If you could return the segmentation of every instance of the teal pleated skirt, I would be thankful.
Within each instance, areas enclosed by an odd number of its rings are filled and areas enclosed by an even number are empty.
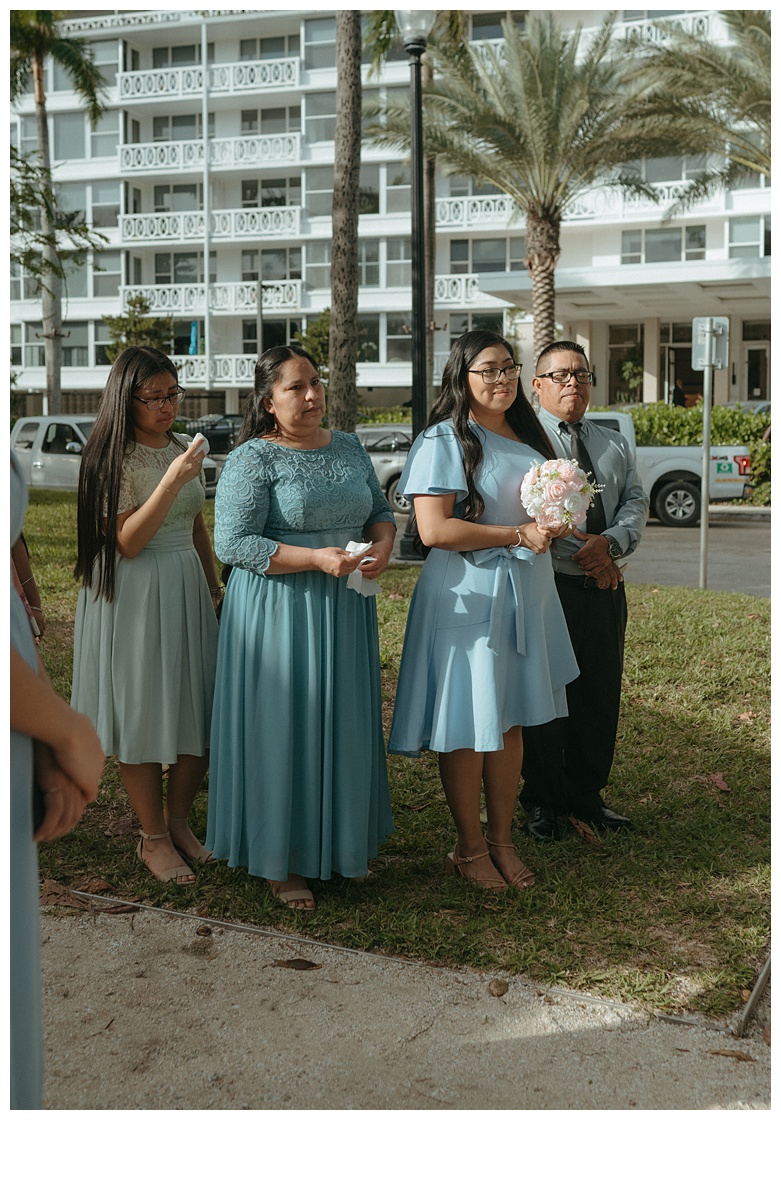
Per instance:
[[[211,743],[207,845],[214,855],[261,877],[282,881],[291,873],[328,880],[334,872],[347,877],[363,876],[383,840],[393,831],[383,734],[376,602],[347,588],[347,582],[316,571],[267,576],[234,567],[228,583],[221,616]],[[297,535],[298,544],[334,545],[333,534]]]

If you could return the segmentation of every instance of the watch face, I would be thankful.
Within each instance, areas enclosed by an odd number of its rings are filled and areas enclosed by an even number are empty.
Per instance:
[[[611,557],[615,559],[621,556],[622,551],[620,546],[614,538],[608,538],[608,547]]]

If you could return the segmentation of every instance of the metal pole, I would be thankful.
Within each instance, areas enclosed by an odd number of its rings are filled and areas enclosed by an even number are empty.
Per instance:
[[[205,283],[204,328],[205,376],[204,386],[207,390],[210,386],[211,378],[210,364],[211,360],[210,283],[210,222],[211,218],[210,199],[208,120],[208,34],[206,20],[202,18],[201,35],[202,106],[203,173],[204,257],[204,279]]]
[[[427,415],[426,321],[425,268],[425,221],[421,57],[425,49],[425,41],[404,44],[410,60],[411,76],[411,143],[411,232],[412,280],[411,303],[412,373],[412,426],[413,440],[423,430]],[[414,546],[413,518],[411,514],[399,546],[399,558],[420,560]]]
[[[707,565],[709,522],[708,512],[710,493],[711,417],[713,386],[713,321],[709,318],[704,327],[705,332],[704,353],[703,416],[702,478],[701,483],[700,546],[699,588],[707,589]]]

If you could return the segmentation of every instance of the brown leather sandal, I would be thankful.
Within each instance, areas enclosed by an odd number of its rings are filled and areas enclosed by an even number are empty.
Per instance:
[[[491,854],[491,860],[496,868],[504,878],[506,883],[510,887],[514,887],[520,889],[525,889],[535,884],[536,880],[533,872],[523,864],[521,870],[511,879],[506,876]],[[486,843],[491,847],[515,849],[512,843],[499,843],[493,842],[486,836]]]
[[[465,880],[486,890],[498,892],[506,890],[507,884],[503,881],[497,880],[488,876],[477,874],[473,876],[467,874],[462,868],[464,864],[469,864],[478,860],[490,857],[489,851],[470,857],[462,857],[458,854],[457,843],[453,850],[446,856],[445,865],[446,873],[450,875],[458,875]]]

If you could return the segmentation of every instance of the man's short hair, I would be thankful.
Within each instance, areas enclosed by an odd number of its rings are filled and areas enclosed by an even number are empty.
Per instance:
[[[535,370],[535,375],[539,375],[542,367],[551,355],[560,351],[577,353],[583,357],[588,367],[589,364],[587,355],[583,346],[573,341],[563,340],[550,343],[544,347],[537,358]]]

